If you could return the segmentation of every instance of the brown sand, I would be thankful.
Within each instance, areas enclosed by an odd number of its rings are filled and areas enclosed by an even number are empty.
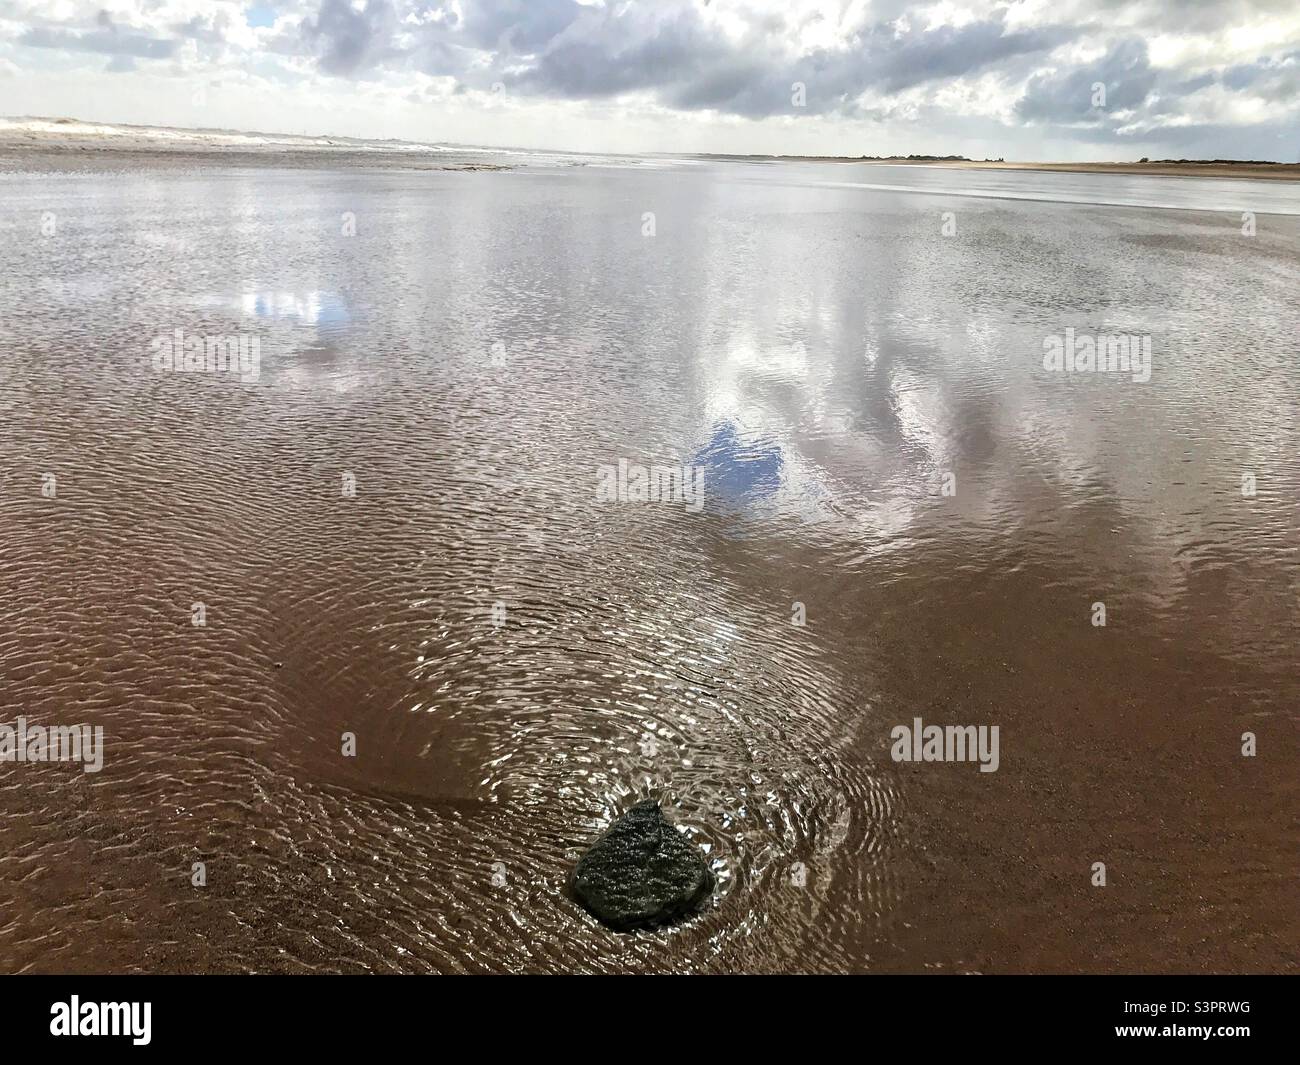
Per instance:
[[[709,157],[752,161],[826,162],[892,166],[906,165],[981,170],[1012,170],[1198,177],[1211,178],[1260,178],[1276,180],[1300,180],[1300,163],[1154,162],[1058,162],[955,160],[892,158],[860,158],[837,156],[793,156],[722,155]]]
[[[996,169],[1175,176],[1218,178],[1261,178],[1277,180],[1300,180],[1300,164],[1283,163],[1271,164],[1249,163],[1083,162],[1001,162],[960,161],[933,164],[963,169]]]
[[[0,268],[15,314],[0,316],[7,388],[0,390],[0,722],[102,725],[107,749],[101,774],[55,763],[0,766],[0,969],[15,972],[1295,972],[1298,748],[1296,499],[1300,497],[1293,349],[1299,218],[1279,214],[1248,241],[1207,213],[972,201],[960,241],[946,241],[894,195],[859,213],[845,191],[732,183],[735,172],[634,175],[673,226],[647,251],[626,173],[577,167],[556,181],[328,172],[303,182],[269,168],[231,171],[210,153],[197,180],[9,181],[18,238],[0,243]],[[573,860],[642,787],[663,790],[730,876],[714,910],[670,933],[625,938],[592,924],[563,892]],[[694,401],[729,391],[760,420],[708,476],[736,476],[780,441],[785,468],[815,473],[818,492],[759,500],[745,513],[592,505],[593,470],[622,448],[667,455],[695,452]],[[1041,337],[1096,308],[1131,308],[1161,322],[1153,381],[1043,379]],[[153,370],[149,338],[176,328],[262,337],[267,355],[257,385]],[[1001,728],[1001,768],[891,761],[889,731],[911,719]],[[823,323],[803,373],[732,354],[732,337],[803,337],[813,307]],[[508,374],[482,357],[496,335],[508,340]],[[938,495],[936,470],[959,470],[959,495]],[[1244,462],[1261,473],[1257,499],[1240,492]],[[358,470],[357,498],[340,499],[339,471]],[[495,595],[512,605],[503,629],[486,616]],[[45,209],[58,212],[57,235],[35,236]],[[1088,622],[1096,597],[1112,611],[1104,629]],[[354,238],[338,233],[342,209],[361,218]],[[809,607],[806,627],[788,624],[794,597]],[[58,473],[57,499],[37,491],[45,470]],[[198,598],[212,609],[205,628],[190,622]],[[342,732],[357,736],[359,757],[341,755]],[[147,153],[82,154],[150,164]]]

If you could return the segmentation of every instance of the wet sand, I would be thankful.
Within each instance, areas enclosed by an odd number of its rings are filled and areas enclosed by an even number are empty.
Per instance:
[[[112,172],[129,175],[142,168],[197,171],[214,164],[217,158],[222,166],[292,169],[369,169],[427,171],[494,171],[510,169],[510,164],[494,162],[472,151],[456,154],[421,152],[403,153],[399,156],[378,156],[374,153],[339,150],[306,149],[290,152],[253,151],[230,148],[217,150],[191,147],[161,148],[142,147],[124,150],[118,147],[77,145],[63,146],[42,145],[35,147],[7,144],[0,140],[0,173],[21,173]]]
[[[1300,542],[1300,383],[1294,359],[1300,218],[1275,210],[1245,239],[1235,215],[1184,203],[1165,210],[828,186],[820,166],[523,167],[487,174],[338,163],[304,169],[217,160],[182,170],[122,154],[106,173],[7,174],[0,259],[0,719],[103,726],[105,768],[0,764],[0,969],[11,972],[1292,972],[1296,969]],[[663,799],[706,851],[720,885],[705,915],[674,930],[621,935],[599,928],[563,891],[572,861],[614,815],[647,794]],[[1152,380],[1045,372],[1042,339],[1067,328],[1151,333]],[[596,504],[597,469],[620,459],[703,463],[710,505]],[[892,761],[890,730],[914,720],[1001,727],[1000,767]],[[148,345],[172,329],[260,339],[257,380],[157,371]],[[938,220],[955,208],[958,236],[943,238]],[[1086,195],[1114,197],[1102,174]]]

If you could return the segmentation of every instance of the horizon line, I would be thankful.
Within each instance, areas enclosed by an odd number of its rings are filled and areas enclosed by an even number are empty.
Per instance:
[[[469,143],[446,140],[410,140],[400,137],[359,137],[341,134],[297,132],[229,127],[163,125],[61,116],[30,115],[0,115],[0,121],[16,122],[35,121],[59,125],[101,125],[127,129],[180,131],[184,132],[351,142],[359,144],[395,144],[413,147],[432,146],[563,155],[600,156],[654,156],[735,159],[769,159],[866,161],[915,161],[1058,165],[1086,165],[1195,164],[1300,166],[1300,156],[1293,162],[1271,159],[1154,159],[1146,157],[1131,159],[1007,159],[1003,156],[979,159],[966,156],[923,153],[877,155],[809,154],[777,154],[766,152],[651,151],[599,151],[551,147],[533,148],[513,144]]]

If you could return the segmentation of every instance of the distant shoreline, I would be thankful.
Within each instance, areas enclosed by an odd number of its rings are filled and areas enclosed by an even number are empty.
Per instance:
[[[7,163],[20,169],[37,161],[84,164],[92,159],[147,160],[157,163],[188,162],[199,166],[206,159],[293,166],[354,165],[440,170],[509,170],[527,160],[550,156],[575,163],[587,157],[666,158],[745,162],[789,162],[854,164],[869,166],[915,166],[977,170],[1008,170],[1300,181],[1300,163],[1208,161],[1090,162],[1028,162],[966,159],[954,156],[864,157],[707,153],[584,153],[409,142],[394,140],[370,141],[352,138],[100,124],[68,119],[0,119],[0,169]]]
[[[1014,170],[1033,171],[1225,178],[1262,178],[1276,180],[1300,181],[1300,163],[1252,162],[1076,162],[1024,162],[922,157],[859,158],[838,156],[707,155],[698,157],[742,161],[766,161],[853,164],[872,166],[906,166],[982,170]]]
[[[1300,164],[1274,163],[1253,163],[1083,162],[1061,163],[956,161],[942,161],[917,165],[984,170],[1016,170],[1196,177],[1225,178],[1258,178],[1295,181],[1300,180]]]
[[[84,170],[103,166],[111,170],[140,165],[201,167],[215,161],[230,165],[275,166],[305,169],[336,166],[375,167],[421,170],[496,171],[514,169],[511,157],[523,154],[509,150],[383,140],[253,133],[229,130],[208,130],[87,123],[69,119],[0,118],[0,171],[25,171],[50,165],[57,170]]]

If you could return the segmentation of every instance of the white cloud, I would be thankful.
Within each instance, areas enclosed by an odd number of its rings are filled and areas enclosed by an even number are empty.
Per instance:
[[[1020,157],[1124,157],[1137,130],[1152,144],[1215,146],[1226,140],[1265,155],[1277,153],[1278,132],[1300,121],[1300,101],[1279,72],[1287,55],[1300,56],[1300,9],[1290,0],[1244,0],[1208,6],[1195,0],[940,0],[916,5],[903,0],[660,0],[656,2],[540,0],[6,0],[0,25],[0,64],[8,113],[73,114],[101,121],[230,127],[566,148],[865,154],[922,152]],[[1080,104],[1080,89],[1101,79],[1119,103],[1107,114]],[[790,84],[807,84],[807,107],[792,106]],[[201,110],[191,97],[203,85]]]

